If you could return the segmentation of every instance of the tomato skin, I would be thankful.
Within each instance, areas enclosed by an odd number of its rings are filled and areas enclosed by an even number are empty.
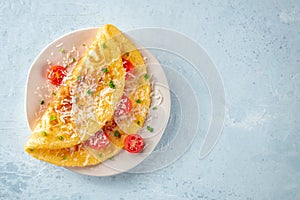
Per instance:
[[[56,86],[62,85],[61,84],[64,78],[67,74],[67,69],[62,66],[56,65],[54,66],[53,66],[49,68],[47,73],[47,77],[50,83]]]
[[[134,67],[132,63],[130,61],[123,58],[122,59],[124,69],[125,67],[126,72],[131,72],[132,71]]]
[[[131,79],[131,75],[133,71],[134,66],[133,65],[130,61],[123,58],[122,57],[123,67],[124,67],[126,71],[125,80],[127,80]]]
[[[116,109],[114,113],[114,116],[118,117],[124,115],[128,114],[131,111],[132,107],[132,103],[130,99],[125,95],[123,95],[119,103],[118,104]]]
[[[102,131],[99,131],[94,135],[87,140],[86,140],[84,144],[93,149],[97,150],[105,148],[110,142],[106,134],[101,130]]]
[[[145,145],[143,138],[141,136],[137,134],[130,134],[132,135],[128,135],[125,139],[124,142],[124,146],[125,150],[131,153],[138,153],[142,151]]]

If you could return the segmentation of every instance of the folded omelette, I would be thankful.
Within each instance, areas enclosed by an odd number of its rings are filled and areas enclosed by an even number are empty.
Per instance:
[[[104,161],[119,153],[124,145],[124,140],[127,135],[137,133],[142,127],[145,121],[150,105],[150,95],[151,89],[145,64],[143,58],[140,53],[130,40],[113,25],[104,25],[98,32],[91,45],[75,67],[73,71],[69,73],[48,106],[45,112],[38,121],[37,124],[25,145],[25,150],[32,156],[38,159],[60,166],[83,166],[94,165]],[[132,103],[132,108],[130,112],[125,114],[120,114],[118,109],[122,104],[124,98],[128,98]],[[128,70],[123,66],[126,61],[132,63],[132,69]],[[106,144],[99,144],[96,142],[100,138]],[[96,149],[94,143],[98,144]]]

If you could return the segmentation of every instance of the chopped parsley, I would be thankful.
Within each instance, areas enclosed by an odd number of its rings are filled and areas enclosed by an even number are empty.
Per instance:
[[[137,121],[137,123],[140,127],[140,121]]]
[[[76,60],[73,56],[71,61],[73,64]]]
[[[109,83],[109,87],[113,89],[115,89],[115,85],[114,85],[113,81],[110,81]]]
[[[114,134],[115,137],[119,138],[121,136],[119,131],[115,131]]]
[[[43,136],[46,136],[47,135],[46,131],[44,131],[42,132]]]
[[[93,91],[89,90],[86,92],[90,95],[93,93],[91,92]]]
[[[60,52],[63,53],[65,53],[65,49],[63,48],[61,48]]]
[[[126,56],[129,56],[129,52],[126,52]]]
[[[56,120],[56,116],[52,115],[50,117],[50,121],[52,121]]]
[[[144,77],[147,81],[150,77],[150,75],[149,74],[145,74]]]
[[[139,98],[138,100],[137,98],[136,103],[140,103],[139,104],[142,102]]]
[[[55,91],[54,93],[53,91],[52,95],[56,95]]]
[[[79,76],[81,75],[77,76],[77,80],[81,80],[81,76]]]
[[[102,46],[105,50],[107,47],[107,46],[104,42]]]
[[[112,160],[114,159],[114,156],[113,156],[108,159]]]
[[[29,149],[31,152],[34,151],[34,148],[29,148]]]
[[[149,132],[153,132],[154,130],[152,127],[148,126],[147,125],[147,129]]]
[[[151,109],[153,110],[157,110],[157,107],[156,106]]]
[[[60,140],[63,140],[63,137],[62,136],[58,136],[59,141]]]
[[[107,68],[103,68],[102,71],[103,73],[107,73],[108,69]]]
[[[66,160],[67,158],[67,156],[63,156],[63,160]]]
[[[99,155],[100,159],[103,155],[101,152]]]
[[[40,101],[40,105],[43,105],[45,103],[43,99]]]

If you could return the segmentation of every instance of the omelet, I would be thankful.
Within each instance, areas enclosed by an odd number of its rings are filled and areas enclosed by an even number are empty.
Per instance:
[[[38,159],[60,166],[78,166],[80,167],[98,164],[112,157],[120,152],[124,145],[124,140],[127,134],[137,133],[142,128],[150,106],[150,94],[151,90],[149,78],[143,58],[131,41],[114,26],[108,24],[100,28],[91,46],[65,81],[41,118],[29,139],[25,145],[25,150],[32,156]],[[130,113],[122,114],[119,113],[124,96],[130,99],[131,105]],[[125,61],[133,65],[130,70],[124,67]]]

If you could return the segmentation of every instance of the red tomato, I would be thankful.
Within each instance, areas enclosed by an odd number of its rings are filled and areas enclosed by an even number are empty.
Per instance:
[[[134,67],[132,63],[130,61],[123,58],[122,57],[123,65],[124,69],[125,67],[126,72],[131,72],[132,71]]]
[[[130,112],[132,108],[132,104],[130,99],[127,96],[123,95],[120,101],[117,106],[116,111],[115,109],[114,115],[117,117],[124,115]]]
[[[140,135],[136,134],[130,134],[132,135],[128,135],[125,139],[124,144],[125,151],[126,150],[131,153],[138,153],[142,151],[144,147],[145,143],[144,145],[144,141],[143,139]]]
[[[67,74],[67,72],[66,68],[65,68],[61,66],[53,66],[48,69],[47,77],[51,84],[58,86],[61,84],[64,78]]]
[[[130,61],[123,58],[122,59],[123,63],[123,67],[124,67],[126,71],[125,80],[129,80],[131,77],[132,72],[134,67],[132,63]]]
[[[101,149],[105,147],[109,144],[109,140],[105,133],[102,131],[98,131],[95,135],[91,137],[86,141],[85,140],[85,145],[89,146],[89,147],[97,150]]]

